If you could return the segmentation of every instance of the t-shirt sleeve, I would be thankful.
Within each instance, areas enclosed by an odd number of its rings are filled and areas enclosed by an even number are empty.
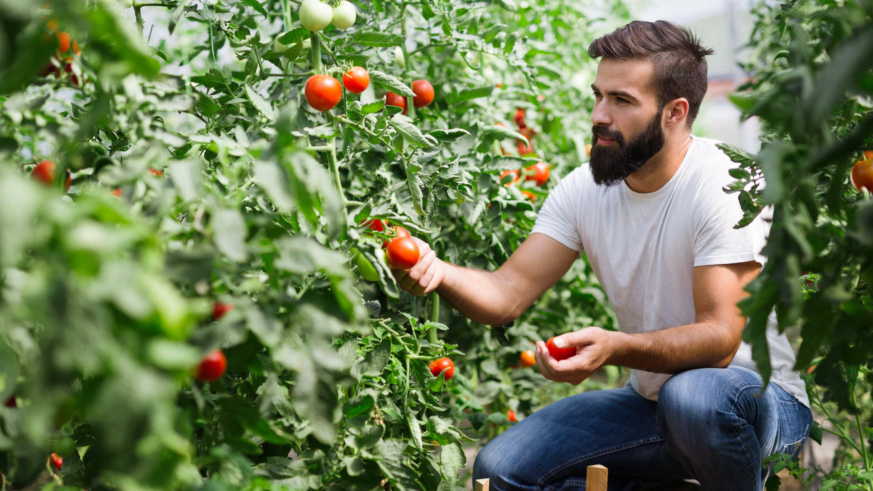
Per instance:
[[[581,253],[584,249],[577,225],[577,218],[582,212],[580,208],[582,192],[581,186],[584,169],[580,168],[573,171],[559,183],[555,190],[550,193],[539,213],[531,233],[541,233],[556,240],[565,246]]]
[[[711,189],[701,190],[698,195],[694,224],[694,243],[693,250],[695,267],[722,264],[731,264],[752,261],[757,261],[763,265],[767,260],[761,254],[769,232],[768,212],[763,213],[747,226],[739,229],[733,228],[744,215],[736,194],[726,194],[721,187],[728,183],[719,181],[711,184]]]

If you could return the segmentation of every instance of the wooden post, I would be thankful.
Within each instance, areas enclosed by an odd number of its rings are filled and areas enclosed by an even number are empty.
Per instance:
[[[607,484],[608,472],[607,468],[601,465],[592,465],[587,467],[586,491],[607,491]]]
[[[475,481],[475,491],[489,491],[490,486],[490,482],[489,479],[480,479]]]

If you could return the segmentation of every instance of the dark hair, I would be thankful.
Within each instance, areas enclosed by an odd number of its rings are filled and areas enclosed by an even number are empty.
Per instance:
[[[712,54],[713,50],[702,47],[698,39],[689,30],[666,21],[661,20],[655,22],[635,21],[593,41],[589,47],[589,55],[594,59],[602,57],[606,59],[621,60],[646,59],[653,63],[655,72],[654,80],[659,106],[663,108],[666,103],[681,97],[686,98],[690,105],[687,119],[689,128],[696,117],[702,100],[707,90],[707,63],[704,56]]]

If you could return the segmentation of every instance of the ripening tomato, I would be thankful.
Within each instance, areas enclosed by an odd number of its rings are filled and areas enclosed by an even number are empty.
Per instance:
[[[310,106],[319,111],[328,111],[338,104],[342,95],[342,88],[338,80],[326,75],[318,74],[310,77],[305,84],[305,97]]]
[[[60,471],[62,467],[63,463],[63,459],[56,454],[57,453],[52,453],[50,459],[52,465],[56,470]]]
[[[507,412],[507,419],[511,422],[517,422],[517,420],[516,415],[514,411],[510,409],[508,409]]]
[[[873,159],[869,159],[856,162],[851,170],[850,176],[850,180],[853,186],[858,190],[866,189],[873,194]]]
[[[519,180],[519,170],[503,170],[500,175],[500,182],[504,182],[504,186],[509,186],[513,183]],[[513,176],[511,180],[504,179],[511,174]]]
[[[225,372],[227,367],[227,361],[225,356],[221,350],[216,349],[205,356],[197,367],[195,377],[197,380],[205,382],[213,382],[221,378]]]
[[[518,108],[514,116],[514,120],[519,129],[525,128],[526,126],[525,119],[526,111],[522,108]]]
[[[157,169],[151,168],[148,169],[151,174],[156,177],[164,177],[164,175],[163,171]]]
[[[445,379],[446,381],[450,380],[453,376],[454,372],[454,364],[451,359],[447,357],[443,357],[433,361],[429,365],[429,369],[433,376],[437,377],[445,371]]]
[[[232,304],[219,302],[215,302],[213,306],[212,316],[215,321],[219,320],[230,311],[234,310],[235,306]]]
[[[112,195],[120,198],[122,195],[122,189],[120,188],[115,188],[115,189],[111,191],[111,193]]]
[[[333,8],[332,23],[336,28],[344,30],[352,26],[356,20],[356,10],[354,5],[346,0],[342,0],[337,7]]]
[[[410,269],[418,263],[420,256],[420,252],[418,246],[411,237],[400,236],[395,238],[388,244],[387,251],[387,257],[390,263],[395,267],[399,269]]]
[[[299,11],[300,20],[303,27],[310,31],[320,31],[329,25],[333,18],[333,10],[331,6],[318,0],[304,0],[301,5]]]
[[[532,143],[521,140],[517,140],[517,151],[521,156],[533,153],[534,152],[533,148]]]
[[[526,198],[532,202],[536,201],[537,196],[532,192],[527,190],[522,190],[521,192]]]
[[[550,174],[550,170],[547,164],[543,162],[538,163],[526,168],[528,173],[525,179],[528,181],[535,181],[537,186],[541,186],[547,182]]]
[[[521,353],[520,358],[520,365],[523,367],[531,367],[536,364],[535,355],[532,350],[526,350]]]
[[[546,344],[550,355],[557,360],[564,360],[569,358],[575,355],[577,351],[575,347],[567,347],[563,348],[559,347],[554,344],[555,337],[551,337]]]
[[[355,66],[343,75],[342,80],[343,84],[348,91],[356,94],[361,93],[369,87],[370,79],[367,70],[359,66]]]
[[[401,108],[404,115],[408,114],[407,107],[407,99],[404,97],[399,95],[392,92],[387,92],[385,96],[386,98],[386,105],[395,106]]]
[[[413,101],[414,107],[418,108],[427,106],[432,103],[434,96],[434,89],[431,83],[426,80],[415,80],[412,85],[412,89],[415,94]]]

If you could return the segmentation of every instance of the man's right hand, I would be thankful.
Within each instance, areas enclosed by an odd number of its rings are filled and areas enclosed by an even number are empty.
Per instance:
[[[429,293],[437,288],[441,283],[444,277],[448,265],[436,257],[435,252],[431,249],[427,243],[417,238],[413,237],[419,249],[419,261],[410,269],[395,269],[393,266],[391,270],[399,286],[404,290],[416,296],[422,296]]]

